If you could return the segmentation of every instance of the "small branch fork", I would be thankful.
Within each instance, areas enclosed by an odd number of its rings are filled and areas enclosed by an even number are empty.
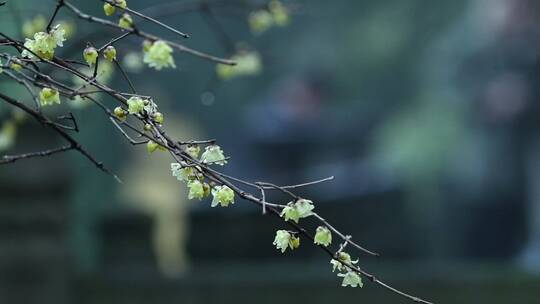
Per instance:
[[[96,93],[106,94],[115,101],[115,106],[126,107],[128,96],[144,96],[138,95],[133,84],[119,63],[114,61],[132,93],[116,90],[99,81],[99,76],[95,73],[90,77],[77,68],[81,66],[77,61],[55,57],[50,60],[42,59],[24,46],[23,42],[12,38],[0,31],[0,47],[14,48],[19,54],[23,50],[29,51],[40,59],[30,60],[15,56],[8,52],[0,52],[0,57],[8,62],[3,67],[4,75],[25,88],[33,101],[34,108],[0,91],[0,100],[23,111],[37,121],[44,127],[53,131],[65,140],[68,144],[52,149],[16,155],[6,155],[0,158],[0,165],[11,163],[25,159],[46,157],[73,150],[81,154],[100,170],[112,176],[120,182],[119,178],[113,174],[81,145],[69,132],[79,132],[79,127],[72,113],[59,116],[57,120],[70,121],[70,125],[65,125],[47,117],[41,110],[40,100],[34,92],[35,88],[53,88],[66,98],[82,97],[97,106],[126,140],[135,146],[144,144],[151,140],[167,150],[175,161],[194,168],[214,185],[225,185],[232,189],[239,197],[260,207],[263,213],[281,218],[281,212],[285,204],[268,202],[267,198],[270,191],[279,191],[288,196],[293,202],[302,198],[293,192],[300,188],[314,186],[334,180],[333,176],[298,184],[281,186],[267,182],[252,182],[228,175],[214,169],[211,163],[203,163],[186,152],[185,147],[191,145],[215,145],[215,139],[181,141],[171,138],[161,125],[156,123],[146,112],[129,116],[126,120],[119,120],[110,108],[94,97]],[[100,53],[108,46],[119,43],[125,38],[132,35],[137,37],[154,41],[163,39],[135,28],[126,30],[107,20],[86,14],[66,0],[59,0],[46,28],[50,29],[60,9],[64,7],[80,18],[89,22],[107,26],[124,32],[98,49]],[[379,256],[379,254],[365,248],[352,240],[352,236],[342,233],[319,214],[315,213],[309,218],[326,227],[342,241],[336,251],[324,246],[317,246],[333,259],[337,260],[340,254],[348,245],[370,256]],[[429,304],[430,302],[408,294],[393,287],[355,265],[344,264],[348,269],[361,275],[370,281],[396,294],[415,302]],[[235,64],[229,60],[212,56],[186,47],[178,43],[166,41],[175,49],[215,62],[227,64]],[[144,20],[155,24],[184,38],[188,35],[138,11],[125,8],[126,11]],[[84,85],[77,88],[55,78],[53,72],[62,72],[82,80]],[[296,233],[312,241],[314,237],[303,227],[293,222],[285,221]],[[43,65],[53,70],[49,73],[44,73],[40,69]],[[11,67],[12,62],[20,63],[21,69]],[[208,12],[208,3],[198,6]],[[115,6],[112,0],[98,0]],[[247,187],[253,189],[256,194],[243,190]],[[5,3],[0,1],[0,7]]]
[[[2,99],[9,104],[22,110],[31,116],[43,125],[53,130],[66,140],[69,144],[69,148],[62,147],[66,150],[75,149],[85,157],[103,172],[112,176],[119,182],[121,182],[117,176],[113,174],[104,166],[102,162],[97,161],[81,144],[55,123],[45,116],[13,98],[6,95],[0,92],[0,99]],[[22,155],[14,156],[8,156],[7,160],[14,160],[5,162],[12,162],[19,159],[41,156],[46,156],[62,151],[56,151],[51,153],[43,153],[43,155],[39,152],[26,154],[26,156]],[[4,156],[3,160],[7,158]]]

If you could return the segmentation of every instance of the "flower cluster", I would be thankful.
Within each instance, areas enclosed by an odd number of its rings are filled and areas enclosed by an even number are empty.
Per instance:
[[[58,46],[62,47],[65,40],[65,31],[62,25],[58,24],[51,29],[49,33],[43,32],[39,32],[35,33],[33,39],[26,39],[24,46],[26,49],[22,51],[21,55],[28,58],[33,59],[37,56],[40,58],[49,60],[53,58],[56,47]]]
[[[157,70],[161,70],[163,68],[176,68],[175,64],[173,56],[172,57],[173,49],[165,41],[159,40],[152,43],[146,41],[143,45],[143,50],[144,54],[143,61],[144,63],[148,64],[148,66]]]
[[[337,259],[332,259],[331,262],[333,268],[332,269],[333,273],[336,269],[341,273],[338,273],[338,277],[343,277],[342,287],[348,286],[355,287],[362,287],[363,285],[361,278],[358,273],[352,270],[350,266],[358,263],[358,259],[353,261],[348,253],[344,252],[339,252]]]
[[[234,204],[235,193],[228,185],[216,185],[212,187],[206,182],[201,167],[194,164],[190,165],[186,162],[182,161],[179,163],[171,163],[171,169],[172,175],[180,181],[185,182],[189,190],[188,195],[188,199],[198,199],[200,200],[212,194],[213,199],[210,207],[215,207],[219,205],[223,207],[227,207],[231,204]],[[201,156],[199,161],[203,163],[214,163],[225,164],[226,162],[223,155],[223,152],[219,146],[215,145],[210,145],[205,148],[205,152]],[[200,147],[197,145],[189,145],[185,148],[185,152],[194,159],[199,159]]]
[[[127,4],[126,0],[113,0],[109,1],[105,1],[104,6],[103,4],[103,9],[106,16],[111,16],[115,13],[117,8],[121,9],[122,11],[127,8]],[[128,30],[133,28],[133,20],[131,16],[126,12],[124,12],[121,16],[118,21],[118,26],[124,29]]]
[[[289,23],[290,19],[289,12],[287,8],[278,0],[272,0],[269,4],[267,9],[262,9],[251,13],[248,20],[251,31],[255,34],[259,34],[264,32],[271,28],[274,25],[281,26],[285,26]]]
[[[293,202],[289,202],[283,209],[280,215],[286,221],[292,221],[298,224],[299,219],[308,217],[314,214],[312,211],[314,208],[313,202],[311,200],[303,199],[301,198]],[[327,247],[331,242],[331,234],[329,235],[325,233],[319,228],[317,229],[317,233],[315,237],[315,243],[322,242],[319,244],[326,244]],[[276,238],[273,243],[276,247],[284,252],[283,243],[284,245],[283,237],[286,235],[282,232],[285,230],[278,230],[276,233]],[[290,242],[291,240],[290,248],[294,249],[300,246],[300,238],[295,236],[290,236]],[[282,243],[278,242],[278,233],[282,241]]]
[[[164,117],[162,113],[158,111],[158,106],[150,99],[144,99],[138,96],[131,96],[127,101],[128,109],[128,113],[133,115],[138,114],[145,114],[152,119],[155,123],[162,124],[164,120]],[[125,113],[122,108],[118,109],[115,109],[115,115],[120,119],[125,119]]]

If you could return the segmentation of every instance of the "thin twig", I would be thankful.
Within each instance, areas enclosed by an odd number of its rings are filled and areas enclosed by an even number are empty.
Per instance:
[[[143,14],[128,7],[124,8],[123,9],[124,10],[137,16],[148,21],[156,24],[180,36],[184,38],[189,38],[189,35],[184,33],[161,22],[153,18]],[[108,0],[102,0],[102,1],[121,9],[121,7],[117,5],[114,1]]]
[[[52,155],[58,153],[63,152],[74,149],[76,148],[74,146],[70,144],[71,145],[66,145],[58,148],[52,149],[36,152],[27,153],[15,155],[4,155],[0,160],[0,165],[11,163],[15,162],[19,160],[38,157],[43,157]]]

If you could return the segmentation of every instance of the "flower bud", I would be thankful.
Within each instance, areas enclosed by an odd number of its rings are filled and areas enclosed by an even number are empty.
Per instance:
[[[105,3],[103,7],[105,15],[108,16],[110,16],[114,14],[116,10],[116,8],[108,3]]]
[[[10,68],[18,72],[22,70],[22,65],[18,63],[13,62],[10,64]]]
[[[92,65],[96,64],[98,53],[96,49],[94,47],[90,46],[86,48],[83,53],[83,56],[88,65],[92,66]]]
[[[126,0],[114,0],[114,1],[116,4],[117,5],[121,8],[124,9],[127,7],[127,3]]]
[[[120,27],[124,29],[131,29],[133,26],[133,20],[131,16],[129,14],[125,13],[121,16],[121,17],[118,24],[119,24]]]
[[[295,249],[299,247],[300,245],[300,238],[295,236],[291,236],[289,243],[289,245],[291,249]]]
[[[203,185],[203,189],[204,193],[203,196],[205,197],[209,195],[210,195],[211,188],[209,184],[208,183],[204,183]]]
[[[163,114],[160,112],[156,112],[155,114],[154,112],[154,116],[153,118],[155,122],[159,124],[163,124],[164,118]]]
[[[158,149],[159,146],[160,145],[155,142],[150,140],[151,141],[148,141],[147,145],[147,149],[148,153],[152,153]]]
[[[116,50],[114,46],[110,45],[106,47],[103,54],[104,54],[104,56],[108,61],[113,62],[115,59],[116,61]]]
[[[114,113],[117,118],[121,120],[123,120],[127,117],[127,113],[124,109],[120,107],[116,107],[114,110]]]

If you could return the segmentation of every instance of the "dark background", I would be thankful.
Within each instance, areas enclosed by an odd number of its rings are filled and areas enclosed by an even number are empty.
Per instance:
[[[248,9],[239,1],[226,1],[212,9],[213,21],[198,10],[167,14],[158,18],[191,35],[188,46],[226,57],[236,41],[261,54],[264,69],[259,75],[222,81],[215,74],[215,64],[175,52],[177,70],[133,70],[129,73],[141,93],[151,95],[166,115],[165,128],[180,139],[216,138],[231,159],[224,172],[243,178],[285,184],[297,183],[334,175],[334,181],[303,189],[300,194],[313,200],[318,211],[363,245],[383,254],[379,259],[360,255],[360,265],[397,287],[438,303],[537,303],[540,298],[540,145],[539,104],[540,4],[532,0],[459,0],[451,1],[403,0],[325,1],[284,1],[293,10],[292,21],[287,27],[276,27],[260,35],[251,35],[247,23]],[[0,167],[0,303],[308,303],[346,302],[381,303],[408,303],[403,299],[367,282],[363,289],[340,288],[340,279],[333,274],[327,256],[305,242],[298,251],[281,254],[272,245],[275,230],[283,228],[281,222],[260,215],[260,210],[241,200],[228,209],[210,208],[208,201],[188,202],[183,186],[170,176],[168,156],[156,154],[148,155],[143,147],[131,147],[95,107],[65,100],[61,109],[74,112],[83,131],[76,137],[125,181],[121,186],[73,152],[44,159],[30,160]],[[17,36],[21,22],[37,15],[51,16],[55,1],[11,1],[0,9],[0,30]],[[118,34],[112,30],[80,21],[66,10],[58,18],[76,23],[76,33],[62,50],[64,56],[78,59],[87,40],[99,46]],[[1,148],[4,155],[56,146],[61,141],[29,120],[19,126],[14,143]],[[85,11],[101,16],[101,1],[72,1]],[[118,45],[119,57],[140,49],[140,41],[134,38]],[[24,96],[22,89],[0,76],[0,90]],[[129,7],[139,10],[168,1],[128,1]],[[10,119],[11,109],[0,104],[0,122]],[[111,85],[128,90],[118,73],[111,79]],[[148,23],[142,28],[177,39]],[[216,34],[215,21],[229,38]],[[111,106],[115,103],[104,96],[102,101]],[[180,7],[192,1],[178,1]]]

